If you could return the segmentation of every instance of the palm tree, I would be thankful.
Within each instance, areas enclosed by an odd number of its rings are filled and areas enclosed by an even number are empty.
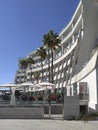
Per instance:
[[[24,81],[25,83],[26,79],[26,69],[28,65],[27,58],[21,58],[23,59],[19,59],[19,67],[24,71],[25,69]]]
[[[38,83],[38,81],[40,77],[40,73],[41,72],[38,71],[34,72],[34,77],[37,81],[37,85]]]
[[[25,70],[24,82],[25,80],[26,82],[26,69],[28,66],[29,65],[34,64],[34,60],[30,57],[26,58],[23,58],[19,60],[19,67],[23,69],[24,70]]]
[[[49,49],[50,49],[51,59],[52,59],[51,62],[51,79],[52,77],[51,81],[53,84],[53,55],[55,50],[59,47],[62,47],[60,46],[61,40],[59,38],[57,33],[54,33],[53,29],[52,31],[51,29],[48,33],[43,36],[43,42],[45,46]],[[49,56],[49,53],[48,54]]]
[[[36,53],[39,54],[37,55],[41,57],[41,61],[42,71],[42,81],[43,79],[43,60],[46,58],[47,54],[45,49],[42,45],[42,47],[38,48]]]
[[[29,56],[27,59],[28,64],[34,64],[34,62],[33,58]]]
[[[28,66],[29,64],[30,66],[35,63],[32,57],[29,56],[27,59]],[[32,81],[32,67],[30,67],[31,70],[30,81]]]

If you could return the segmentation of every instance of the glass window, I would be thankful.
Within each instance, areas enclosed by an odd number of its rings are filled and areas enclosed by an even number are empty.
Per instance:
[[[77,83],[76,83],[74,84],[73,85],[73,95],[77,95]]]

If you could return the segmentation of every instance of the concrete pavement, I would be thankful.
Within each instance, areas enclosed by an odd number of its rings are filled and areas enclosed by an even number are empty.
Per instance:
[[[50,119],[46,120],[45,119],[41,120],[37,119],[38,120],[32,119],[34,120],[29,120],[25,119],[27,120],[19,119],[21,120],[15,119],[0,119],[0,130],[98,130],[98,121],[91,121],[87,122],[79,121],[74,121],[58,120],[48,120]]]

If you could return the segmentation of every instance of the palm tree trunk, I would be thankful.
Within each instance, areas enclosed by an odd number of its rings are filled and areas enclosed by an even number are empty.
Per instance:
[[[41,79],[43,82],[43,63],[41,61],[42,71],[42,79]]]
[[[50,78],[50,60],[49,49],[48,50],[48,68],[49,76],[48,74],[49,78],[49,83],[51,81]]]
[[[51,82],[53,83],[54,82],[53,73],[53,51],[51,47],[51,58],[52,56],[51,65]]]
[[[38,78],[37,80],[37,85],[38,83]]]
[[[30,80],[32,83],[32,67],[30,67],[31,72],[30,73]]]
[[[26,78],[26,71],[25,69],[24,77],[24,81],[25,83],[27,79]]]

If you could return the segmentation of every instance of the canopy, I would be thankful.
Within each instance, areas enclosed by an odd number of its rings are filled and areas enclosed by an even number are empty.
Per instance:
[[[38,84],[43,87],[41,88],[44,90],[50,89],[53,93],[54,92],[55,84],[54,84],[47,82],[42,82]]]
[[[25,82],[25,83],[18,84],[16,90],[25,91],[23,92],[29,91],[29,87],[34,85],[32,84],[34,83],[29,82]]]
[[[17,86],[17,90],[21,90],[25,92],[32,91],[30,92],[38,91],[40,91],[38,90],[42,87],[38,84],[34,84],[30,82],[26,82],[24,83],[18,84]]]
[[[26,82],[24,83],[18,84],[18,86],[30,86],[34,85],[34,84],[30,82]]]
[[[38,84],[34,84],[31,86],[29,87],[34,89],[30,90],[34,92],[35,91],[39,91],[42,87]]]
[[[56,85],[48,82],[42,82],[40,83],[39,84],[39,85],[44,86],[54,86]]]
[[[11,83],[7,83],[9,84],[4,84],[0,85],[0,87],[16,87],[18,85]]]

